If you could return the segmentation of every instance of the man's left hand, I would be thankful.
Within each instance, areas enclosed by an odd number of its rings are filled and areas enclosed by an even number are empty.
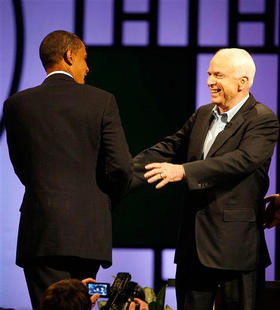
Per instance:
[[[153,183],[157,181],[161,181],[156,185],[157,190],[161,188],[170,182],[177,182],[182,180],[184,176],[184,168],[182,165],[172,164],[164,162],[165,163],[152,163],[145,166],[145,170],[150,170],[143,175],[147,179],[148,183]]]

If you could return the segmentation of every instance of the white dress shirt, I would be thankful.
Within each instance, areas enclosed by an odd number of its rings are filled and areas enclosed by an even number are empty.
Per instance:
[[[226,112],[222,114],[220,114],[217,106],[216,104],[212,111],[213,115],[213,120],[208,131],[204,144],[203,149],[203,159],[205,159],[210,149],[219,133],[225,128],[226,124],[228,124],[234,116],[240,109],[250,96],[248,94],[242,101],[237,104],[232,108]]]
[[[70,76],[72,79],[73,77],[70,73],[63,71],[54,71],[50,73],[49,73],[46,78],[47,78],[52,75],[57,74],[64,74]]]

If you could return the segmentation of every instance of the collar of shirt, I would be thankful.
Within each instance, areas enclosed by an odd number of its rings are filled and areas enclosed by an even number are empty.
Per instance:
[[[224,130],[228,122],[232,121],[231,120],[234,116],[239,110],[246,101],[248,99],[249,95],[247,95],[244,99],[228,111],[220,115],[216,104],[212,111],[213,119],[213,120],[209,128],[206,138],[204,142],[203,151],[203,159],[205,159],[210,149],[219,133]]]
[[[73,77],[70,73],[63,71],[54,71],[50,73],[49,73],[46,78],[47,78],[52,75],[57,74],[64,74],[70,76],[72,79]]]
[[[217,105],[213,108],[212,112],[216,120],[217,120],[220,118],[223,123],[226,123],[231,121],[231,120],[240,109],[247,100],[249,97],[249,93],[242,101],[237,104],[232,108],[228,111],[222,114],[219,114]]]

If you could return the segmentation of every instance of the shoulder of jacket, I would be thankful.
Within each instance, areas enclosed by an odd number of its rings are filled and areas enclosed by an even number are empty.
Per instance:
[[[254,106],[253,107],[249,112],[249,115],[252,115],[261,117],[263,116],[271,118],[278,119],[278,118],[274,112],[267,106],[266,105],[261,103],[257,101],[256,101]]]
[[[87,91],[100,96],[108,97],[112,97],[113,95],[109,92],[104,90],[88,84],[82,84],[84,85],[78,84],[79,85],[81,86],[79,87],[84,87]]]
[[[208,103],[210,104],[203,105],[199,107],[196,111],[196,113],[211,111],[214,107],[213,103]]]
[[[25,90],[20,91],[13,94],[7,98],[6,102],[13,102],[21,99],[27,96],[31,95],[35,93],[40,89],[41,85],[40,85],[38,86],[37,86],[25,89]]]
[[[212,110],[214,108],[214,104],[212,103],[208,103],[210,104],[203,105],[199,108],[207,110]]]
[[[269,107],[264,104],[260,103],[261,102],[256,101],[256,103],[254,107],[255,109],[261,113],[261,112],[266,113],[274,113]]]

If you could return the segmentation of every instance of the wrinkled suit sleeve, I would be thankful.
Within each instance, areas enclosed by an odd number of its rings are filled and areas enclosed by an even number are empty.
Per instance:
[[[4,102],[3,109],[3,113],[4,125],[6,129],[6,135],[10,158],[15,172],[22,184],[25,185],[25,178],[24,167],[22,163],[22,156],[20,152],[17,148],[16,146],[20,144],[16,141],[17,137],[16,133],[14,131],[15,126],[13,126],[13,115],[11,109],[13,109],[13,102],[9,99]]]
[[[249,175],[270,159],[273,153],[274,147],[277,140],[279,127],[278,120],[274,114],[270,110],[255,116],[250,122],[238,148],[232,151],[219,156],[211,157],[201,160],[190,162],[184,164],[185,174],[185,180],[190,190],[207,189],[232,180],[245,177]]]
[[[103,152],[105,165],[106,183],[106,188],[112,200],[113,204],[118,203],[119,201],[127,192],[132,179],[132,160],[127,143],[121,122],[118,108],[114,96],[110,96],[104,111],[102,126],[102,130]]]

